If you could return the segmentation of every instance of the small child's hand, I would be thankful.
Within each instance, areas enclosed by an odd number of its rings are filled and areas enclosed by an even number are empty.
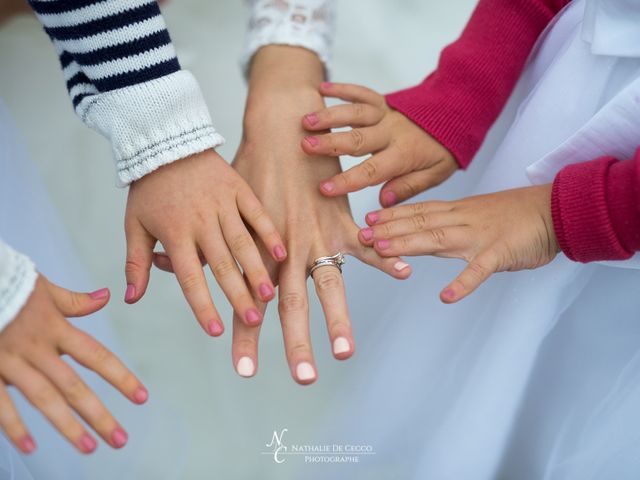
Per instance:
[[[552,185],[551,184],[510,190],[448,202],[430,201],[371,212],[365,218],[370,227],[362,229],[358,235],[364,245],[372,245],[381,256],[416,255],[431,255],[465,260],[468,264],[462,273],[441,292],[440,297],[444,303],[454,303],[470,294],[493,273],[538,268],[554,259],[559,249],[554,231],[550,205]]]
[[[308,136],[302,141],[302,150],[311,155],[326,155],[335,156],[344,155],[361,156],[372,154],[373,156],[356,166],[321,183],[320,190],[327,196],[342,195],[386,182],[380,193],[380,204],[388,207],[412,197],[443,182],[458,169],[458,165],[451,153],[432,137],[402,114],[388,107],[383,96],[368,88],[352,84],[322,83],[319,92],[326,97],[338,98],[351,103],[327,108],[304,116],[302,123],[304,129],[313,132],[322,132],[330,128],[351,127],[350,131]]]
[[[247,325],[254,326],[262,322],[262,315],[257,308],[254,297],[266,303],[275,296],[275,289],[252,236],[253,231],[276,262],[284,260],[286,252],[278,231],[253,192],[243,178],[212,149],[164,166],[132,184],[130,188],[125,221],[127,244],[126,274],[128,285],[125,300],[130,303],[140,300],[146,289],[156,241],[161,242],[169,257],[185,297],[202,328],[210,335],[217,336],[223,333],[223,324],[213,302],[202,267],[203,260],[208,263],[217,281],[235,310],[240,313]],[[248,290],[243,273],[253,291]]]
[[[66,354],[85,367],[95,372],[112,385],[131,401],[138,404],[144,403],[148,396],[147,390],[126,366],[113,354],[93,338],[70,324],[65,317],[85,316],[100,310],[109,302],[109,291],[104,289],[88,294],[72,292],[48,282],[44,277],[39,276],[34,291],[16,318],[0,332],[0,427],[20,451],[30,454],[35,448],[35,443],[23,422],[7,390],[7,385],[12,385],[20,391],[34,407],[38,409],[66,439],[82,453],[91,453],[97,446],[96,441],[77,418],[74,411],[113,448],[121,448],[127,443],[127,434],[97,396],[83,381],[71,365],[61,359],[61,355]]]

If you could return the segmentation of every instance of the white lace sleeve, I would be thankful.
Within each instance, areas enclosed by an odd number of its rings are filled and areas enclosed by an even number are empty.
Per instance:
[[[272,44],[299,46],[306,48],[316,53],[324,64],[327,71],[329,71],[329,63],[332,43],[334,34],[335,0],[246,0],[251,9],[249,22],[241,64],[246,76],[253,56],[259,48]]]
[[[33,290],[37,277],[37,273],[33,262],[27,257],[15,251],[0,240],[0,331],[14,319],[26,302]]]

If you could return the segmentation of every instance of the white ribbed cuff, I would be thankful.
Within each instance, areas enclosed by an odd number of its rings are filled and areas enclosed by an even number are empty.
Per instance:
[[[81,102],[77,110],[83,121],[111,141],[116,163],[118,186],[125,186],[162,166],[186,157],[223,144],[225,139],[215,131],[205,102],[198,83],[190,72],[183,70],[166,76],[128,87],[88,97]]]
[[[15,318],[27,301],[34,289],[38,274],[32,261],[27,257],[17,252],[0,240],[0,331]]]

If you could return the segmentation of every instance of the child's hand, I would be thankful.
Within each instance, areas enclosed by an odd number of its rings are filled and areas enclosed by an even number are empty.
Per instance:
[[[244,222],[256,233],[274,259],[279,262],[287,256],[281,239],[274,225],[251,189],[238,173],[212,149],[165,166],[135,182],[130,188],[125,221],[127,240],[126,278],[128,283],[125,301],[132,303],[142,298],[148,284],[154,246],[159,240],[168,254],[184,294],[202,328],[209,334],[216,336],[223,333],[223,324],[211,298],[202,267],[202,259],[209,264],[216,279],[234,308],[248,325],[257,325],[263,320],[243,277],[244,272],[257,298],[265,302],[271,300],[275,294],[273,285],[252,236]]]
[[[144,403],[148,396],[147,390],[119,359],[93,338],[70,324],[64,317],[86,316],[99,310],[109,301],[109,291],[104,289],[88,294],[75,293],[50,283],[41,275],[28,301],[16,318],[0,332],[0,427],[22,453],[31,453],[35,448],[35,443],[21,419],[7,390],[7,385],[13,385],[82,453],[91,453],[98,445],[75,415],[74,411],[113,448],[121,448],[127,443],[127,434],[95,394],[83,381],[69,364],[61,359],[60,355],[66,354],[82,365],[98,374],[133,402],[139,404]]]
[[[302,141],[302,150],[311,155],[328,155],[333,156],[346,155],[361,156],[369,154],[373,156],[354,167],[322,182],[320,188],[323,194],[330,196],[342,195],[386,182],[380,193],[380,204],[388,207],[412,197],[443,182],[458,169],[458,164],[448,150],[402,114],[388,107],[383,96],[365,87],[347,84],[322,83],[319,91],[323,96],[339,98],[352,103],[327,108],[304,116],[302,124],[307,131],[320,132],[333,128],[352,127],[352,131],[309,136]]]
[[[503,271],[514,271],[537,268],[550,262],[560,250],[554,232],[550,205],[552,185],[538,186],[522,188],[466,198],[459,201],[445,202],[430,201],[387,209],[367,214],[366,220],[370,227],[360,230],[359,239],[366,245],[374,245],[375,250],[382,256],[415,255],[428,255],[463,259],[469,263],[464,271],[440,293],[441,300],[446,303],[454,303],[471,293],[493,273]]]

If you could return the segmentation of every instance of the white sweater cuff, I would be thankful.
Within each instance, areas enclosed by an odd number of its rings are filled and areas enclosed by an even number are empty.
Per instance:
[[[17,252],[0,240],[0,331],[16,317],[19,312],[26,303],[34,288],[37,278],[37,272],[33,263],[28,257]]]
[[[125,186],[166,164],[223,144],[225,139],[215,131],[198,83],[190,72],[182,70],[160,78],[85,98],[76,109],[86,124],[99,132],[111,141],[116,164],[118,186]]]

